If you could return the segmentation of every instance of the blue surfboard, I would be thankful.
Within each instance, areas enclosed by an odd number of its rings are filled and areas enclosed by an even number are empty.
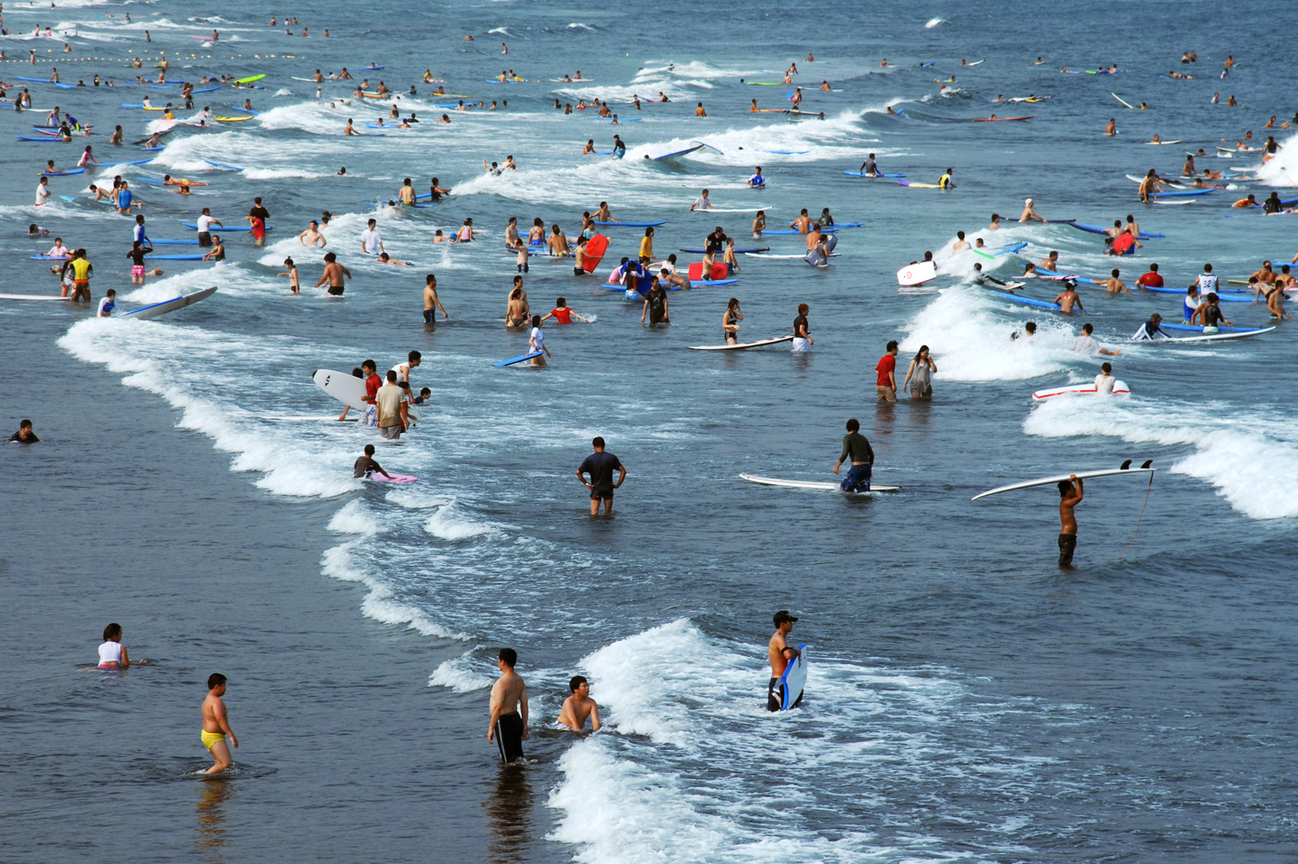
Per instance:
[[[543,356],[543,351],[533,352],[513,358],[496,362],[492,364],[495,367],[503,367],[512,365],[538,357]]]
[[[797,646],[800,655],[789,662],[779,680],[779,687],[781,699],[781,711],[788,711],[795,707],[804,694],[807,675],[806,642]]]

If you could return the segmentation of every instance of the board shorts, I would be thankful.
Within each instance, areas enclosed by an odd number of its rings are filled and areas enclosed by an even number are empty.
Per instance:
[[[896,391],[891,387],[876,385],[877,397],[877,401],[884,401],[894,403],[896,402]]]
[[[198,242],[200,247],[212,247],[211,236],[210,232],[199,232],[198,237]]]
[[[610,486],[606,487],[593,487],[590,491],[590,496],[591,500],[612,500],[614,497],[614,487]]]
[[[1077,536],[1074,534],[1060,534],[1058,538],[1058,544],[1060,553],[1058,562],[1060,566],[1071,566],[1077,542]]]
[[[145,267],[142,265],[133,265],[131,273],[132,277],[141,277],[145,275]]]
[[[853,465],[839,486],[845,492],[868,492],[870,488],[870,483],[872,476],[872,465]]]
[[[778,712],[782,710],[783,694],[783,689],[779,683],[779,679],[774,677],[769,679],[768,688],[768,697],[767,708],[768,712]],[[796,707],[800,706],[804,694],[800,694],[792,707]]]
[[[398,439],[402,433],[403,428],[399,423],[397,425],[385,427],[379,427],[379,433],[384,439],[394,440]]]
[[[794,352],[809,352],[810,344],[808,339],[801,337],[793,337],[791,351]]]
[[[524,725],[521,717],[517,712],[501,715],[498,719],[495,727],[496,739],[503,763],[507,764],[524,758],[524,753],[522,747],[522,737]]]
[[[327,293],[334,296],[342,296],[345,290],[344,286],[331,286],[327,289]]]
[[[203,730],[201,734],[201,739],[205,748],[210,751],[215,743],[226,740],[226,735],[221,732],[210,732]]]
[[[587,275],[585,270],[580,267],[574,267],[574,276],[583,276]]]
[[[425,323],[430,324],[435,324],[435,309],[425,309],[423,314]]]

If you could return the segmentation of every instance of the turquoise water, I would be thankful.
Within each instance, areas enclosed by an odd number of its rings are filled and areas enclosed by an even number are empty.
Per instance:
[[[974,259],[948,254],[957,229],[994,245],[1028,242],[1020,258],[983,262],[1005,278],[1056,249],[1069,271],[1100,279],[1114,266],[1096,236],[1065,225],[1011,225],[1028,196],[1045,217],[1105,225],[1130,213],[1159,238],[1117,265],[1128,285],[1155,260],[1171,286],[1186,286],[1208,261],[1227,279],[1298,252],[1288,219],[1239,212],[1229,202],[1294,182],[1286,151],[1260,174],[1183,206],[1140,205],[1127,174],[1179,173],[1186,147],[1146,145],[1154,134],[1211,153],[1293,110],[1284,80],[1252,57],[1282,50],[1269,26],[1196,36],[1184,22],[1210,20],[1217,7],[1004,6],[818,6],[819,22],[744,7],[649,5],[632,12],[500,3],[299,11],[293,37],[237,3],[208,20],[172,3],[5,8],[11,33],[56,24],[69,41],[7,37],[9,58],[48,48],[64,82],[100,73],[120,86],[67,90],[30,82],[37,111],[0,115],[21,136],[55,104],[137,141],[163,125],[119,103],[171,95],[122,82],[127,54],[166,50],[183,76],[267,74],[260,89],[201,94],[221,117],[251,98],[255,119],[207,131],[179,125],[153,163],[51,181],[75,202],[31,208],[31,178],[48,157],[72,162],[82,147],[17,143],[5,152],[6,294],[57,291],[21,228],[34,220],[92,254],[95,298],[115,286],[127,308],[217,284],[214,298],[154,322],[99,322],[58,305],[1,301],[8,365],[58,379],[61,399],[35,399],[27,375],[4,384],[13,419],[32,416],[45,445],[7,454],[10,508],[36,526],[78,501],[96,515],[52,550],[14,529],[12,634],[39,614],[50,657],[7,674],[8,791],[23,794],[4,843],[21,857],[58,860],[125,852],[146,860],[327,857],[336,848],[407,861],[446,847],[474,860],[689,861],[897,861],[1288,860],[1293,845],[1292,571],[1298,445],[1289,329],[1208,347],[1130,345],[1124,340],[1152,310],[1179,319],[1176,295],[1113,296],[1082,288],[1087,314],[1070,319],[1003,302],[971,285]],[[657,221],[656,254],[696,247],[717,224],[746,246],[751,213],[686,213],[703,187],[720,209],[765,209],[771,226],[828,207],[845,228],[830,268],[815,272],[795,258],[742,258],[738,284],[670,295],[670,328],[643,328],[638,306],[556,261],[533,258],[524,282],[535,312],[562,296],[594,324],[547,328],[548,368],[490,366],[526,351],[526,336],[502,327],[515,264],[500,242],[509,216],[575,230],[604,200],[622,221]],[[184,239],[201,206],[232,227],[261,195],[276,229],[264,250],[234,234],[225,267],[179,262],[141,290],[128,285],[129,221],[85,199],[84,184],[173,174],[211,184],[185,198],[133,181],[154,239]],[[313,370],[395,365],[412,348],[425,355],[411,382],[434,393],[415,431],[376,455],[385,467],[422,478],[410,488],[361,487],[348,470],[372,432],[317,420],[339,410],[309,379]],[[194,797],[196,686],[215,663],[245,690],[231,704],[248,751],[218,797],[222,843],[188,824],[179,843],[161,814]],[[1055,492],[1047,488],[970,503],[973,494],[1020,479],[1119,464],[1154,459],[1153,492],[1129,477],[1088,483],[1075,572],[1057,569]],[[495,651],[515,646],[532,693],[531,765],[503,775],[482,732]],[[448,112],[453,122],[348,139],[339,133],[391,108],[350,102],[351,83],[294,80],[342,68],[399,92],[401,113],[443,114],[423,71],[498,111]],[[847,417],[858,417],[877,454],[876,479],[904,487],[897,496],[862,498],[752,486],[739,473],[828,481]],[[813,657],[805,708],[785,717],[763,712],[770,614],[792,608]],[[745,339],[787,334],[798,303],[809,303],[814,352],[691,353],[685,346],[715,344],[728,297],[743,301]],[[892,338],[903,370],[922,343],[937,359],[933,403],[875,405],[873,368]],[[1100,363],[1069,351],[1083,321],[1092,322],[1131,398],[1031,403],[1032,390],[1091,380]],[[591,520],[573,473],[598,434],[630,469],[613,520]],[[104,622],[118,619],[162,665],[112,682],[82,670]],[[583,740],[553,728],[569,676],[586,674],[609,728]],[[327,240],[354,275],[341,302],[320,295],[320,258],[294,238],[328,209]],[[147,571],[130,598],[90,600],[96,550],[108,546],[117,569]],[[107,719],[148,730],[88,760],[68,733]],[[434,208],[401,213],[364,206],[436,177],[454,193]],[[872,151],[886,170],[926,184],[954,166],[952,193],[845,177]],[[211,642],[189,597],[230,593],[231,635]],[[137,433],[154,474],[123,487],[91,466],[128,459]],[[334,778],[293,725],[334,729],[345,767]],[[782,72],[796,59],[810,120],[746,110],[785,106]],[[318,651],[348,653],[337,696],[317,692],[311,669]],[[938,254],[940,278],[918,289],[898,288],[895,271],[929,250]],[[361,256],[359,234],[373,216],[400,269]],[[423,326],[419,290],[430,271],[451,319]],[[600,277],[637,248],[642,230],[616,228]],[[469,218],[485,234],[471,247],[430,242]],[[20,483],[32,470],[56,472],[61,492],[46,500]],[[613,102],[620,128],[553,103]],[[588,138],[607,151],[615,130],[628,145],[624,161],[579,155]],[[63,776],[69,766],[123,811],[101,824],[102,800]],[[1198,161],[1199,167],[1252,169],[1258,153]],[[3,76],[48,77],[43,61],[0,65]],[[1263,326],[1262,308],[1229,303],[1232,322]],[[284,257],[300,264],[304,294],[288,295]],[[763,240],[777,256],[802,252],[801,237]],[[203,584],[166,587],[199,558]],[[520,170],[493,177],[481,165],[511,155]],[[698,142],[710,145],[672,162],[644,161]],[[41,558],[61,574],[59,591],[43,588]],[[174,507],[179,538],[154,539]],[[1041,327],[1033,342],[1009,339],[1030,319]],[[1118,75],[1061,74],[1118,64]],[[527,83],[487,83],[504,68]],[[367,666],[384,684],[363,696]],[[995,113],[1025,123],[968,123]],[[761,164],[768,190],[745,186]],[[552,82],[580,69],[588,83]]]

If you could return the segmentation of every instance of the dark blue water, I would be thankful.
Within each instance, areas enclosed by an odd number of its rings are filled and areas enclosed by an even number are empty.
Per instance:
[[[204,94],[221,117],[250,97],[260,116],[211,131],[180,125],[154,164],[53,180],[57,206],[31,208],[31,179],[47,157],[74,163],[82,145],[18,144],[4,152],[5,294],[58,291],[23,229],[32,220],[92,254],[95,299],[114,286],[128,308],[217,284],[215,297],[154,322],[95,321],[60,304],[0,300],[11,424],[31,416],[43,444],[5,450],[5,648],[1,844],[20,860],[325,858],[344,848],[367,858],[538,861],[1290,861],[1294,797],[1292,570],[1298,445],[1288,329],[1212,345],[1133,345],[1125,340],[1152,310],[1179,319],[1176,295],[1112,296],[1083,287],[1086,314],[1071,318],[1005,303],[971,285],[974,257],[948,254],[956,231],[1028,248],[983,264],[1007,278],[1056,249],[1067,270],[1100,279],[1115,265],[1095,236],[1065,225],[1011,225],[1028,196],[1043,215],[1105,225],[1130,213],[1161,238],[1116,263],[1128,285],[1154,261],[1173,288],[1189,284],[1207,261],[1230,280],[1293,254],[1291,223],[1228,207],[1245,194],[1295,182],[1286,151],[1258,173],[1258,153],[1198,159],[1199,167],[1244,169],[1223,189],[1185,206],[1140,205],[1127,174],[1179,173],[1187,147],[1146,145],[1154,134],[1211,154],[1294,109],[1283,77],[1253,57],[1284,47],[1261,22],[1198,37],[1185,22],[1212,20],[1216,6],[1149,6],[822,7],[824,24],[794,34],[789,13],[711,6],[598,11],[517,5],[296,12],[312,37],[286,36],[252,8],[224,8],[215,46],[189,38],[213,27],[171,3],[4,10],[11,33],[59,23],[69,41],[8,38],[10,58],[49,48],[63,80],[124,74],[128,54],[166,50],[183,75],[267,73],[261,90]],[[746,246],[751,213],[686,214],[702,187],[722,209],[765,208],[771,225],[828,207],[846,228],[830,268],[813,272],[796,258],[742,259],[738,285],[671,294],[670,328],[643,328],[639,307],[557,262],[534,258],[524,282],[535,312],[562,296],[594,324],[547,328],[548,368],[490,366],[527,348],[502,322],[515,262],[499,242],[509,216],[577,230],[579,214],[606,200],[619,220],[658,221],[656,255],[694,246],[718,223]],[[277,228],[264,250],[235,235],[226,266],[172,262],[142,290],[128,284],[129,221],[84,198],[84,184],[126,175],[208,181],[188,199],[134,181],[153,238],[181,238],[201,206],[232,227],[261,195]],[[414,432],[377,453],[386,468],[421,477],[408,488],[361,487],[348,470],[373,431],[324,421],[340,408],[310,382],[312,370],[395,365],[412,348],[425,355],[411,382],[434,392]],[[402,93],[429,68],[449,92],[509,105],[361,139],[338,137],[347,119],[375,119],[385,108],[345,102],[354,85],[293,80],[375,60],[388,68],[359,74]],[[496,649],[518,649],[534,716],[527,769],[502,772],[484,734]],[[977,492],[1017,480],[1119,464],[1154,459],[1156,478],[1094,479],[1080,507],[1077,570],[1056,567],[1057,500],[1051,487],[969,502]],[[117,103],[139,101],[140,85],[68,91],[30,83],[39,112],[0,112],[5,131],[22,136],[57,101],[102,131],[121,122],[131,141],[165,125]],[[876,479],[903,492],[863,498],[749,485],[739,473],[829,481],[846,419],[858,417],[877,454]],[[804,709],[778,717],[762,710],[770,614],[791,608],[812,665]],[[228,674],[239,770],[225,781],[199,781],[198,707],[209,671]],[[900,374],[923,343],[938,362],[932,403],[876,405],[873,369],[890,339],[901,341]],[[786,334],[799,302],[809,303],[814,351],[688,352],[716,341],[728,297],[742,300],[745,339]],[[574,472],[599,434],[630,469],[612,520],[591,520]],[[1032,390],[1091,380],[1100,364],[1069,349],[1088,320],[1132,396],[1032,404]],[[322,263],[294,237],[326,208],[336,215],[324,234],[354,275],[341,302],[312,290]],[[608,727],[584,740],[554,728],[569,676],[586,674]],[[118,677],[89,669],[103,624],[121,621],[131,653],[160,663]],[[405,176],[456,190],[439,208],[399,214],[361,204],[394,196]],[[955,167],[953,193],[848,178],[867,153],[919,183]],[[811,121],[745,110],[785,105],[781,74],[796,59]],[[941,276],[921,289],[897,289],[896,269],[935,250]],[[553,99],[612,101],[622,128],[553,110]],[[400,269],[360,256],[359,234],[373,214]],[[432,271],[451,319],[424,328],[418,291]],[[642,230],[616,228],[600,276],[637,247]],[[487,234],[471,247],[432,244],[468,218]],[[623,162],[578,155],[587,138],[606,150],[616,130],[629,146]],[[433,117],[444,100],[423,84],[400,107]],[[1235,324],[1265,326],[1262,307],[1229,303]],[[3,76],[49,77],[44,61],[0,65]],[[492,178],[480,165],[513,154],[521,170]],[[284,257],[300,264],[304,295],[288,295]],[[772,254],[801,252],[801,237],[769,237]],[[711,145],[674,162],[649,162],[697,140]],[[744,184],[757,163],[769,181],[760,198]],[[1041,325],[1033,342],[1009,339],[1029,319]],[[487,84],[504,67],[529,83]],[[1118,75],[1060,74],[1118,64]],[[587,84],[551,83],[580,68]],[[968,123],[995,113],[1024,123]]]

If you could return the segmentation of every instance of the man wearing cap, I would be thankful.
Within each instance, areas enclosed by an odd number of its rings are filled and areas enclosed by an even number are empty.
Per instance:
[[[1148,321],[1144,322],[1132,336],[1132,341],[1154,341],[1171,338],[1166,332],[1161,330],[1160,325],[1162,319],[1160,313],[1153,313],[1150,317]]]
[[[1034,200],[1028,197],[1025,201],[1025,205],[1021,215],[1018,221],[1024,223],[1034,220],[1044,223],[1048,221],[1034,211]]]
[[[799,656],[798,650],[787,645],[787,637],[798,618],[793,616],[785,609],[774,614],[775,631],[768,644],[768,653],[772,676],[768,685],[768,712],[778,712],[782,708],[782,693],[778,688],[780,679],[791,660]],[[802,697],[800,694],[793,707],[800,705]]]
[[[1062,314],[1071,315],[1075,306],[1079,311],[1086,311],[1081,303],[1080,298],[1076,290],[1076,282],[1070,279],[1066,279],[1063,283],[1063,289],[1053,301],[1060,306],[1060,311]]]

